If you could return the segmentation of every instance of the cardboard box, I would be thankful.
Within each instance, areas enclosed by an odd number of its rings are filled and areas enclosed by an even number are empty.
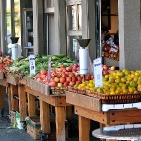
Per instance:
[[[24,122],[20,121],[20,112],[19,114],[16,110],[16,118],[17,128],[20,129],[24,129],[25,125],[24,127]]]
[[[16,120],[16,111],[11,110],[10,113],[10,122],[14,124],[14,123]]]
[[[31,135],[30,136],[37,140],[40,139],[40,134],[41,126],[40,121],[40,117],[36,116],[34,117],[30,117],[26,118],[27,128],[27,133]]]
[[[36,117],[28,117],[26,118],[27,128],[27,133],[30,134],[31,137],[37,140],[41,139],[40,138],[40,133],[41,129],[40,118],[39,116],[34,116]],[[55,118],[54,116],[50,116],[50,118],[51,124],[50,122],[51,129],[51,133],[48,134],[49,139],[56,139],[56,129]],[[66,133],[66,138],[68,138],[68,128],[66,125],[65,135]],[[67,121],[66,122],[67,124]]]

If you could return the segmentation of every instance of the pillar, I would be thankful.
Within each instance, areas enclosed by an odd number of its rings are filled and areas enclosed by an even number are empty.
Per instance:
[[[125,68],[129,69],[134,70],[140,69],[141,55],[141,38],[140,34],[141,29],[140,25],[141,21],[140,16],[140,0],[119,0],[118,3],[119,21],[119,37],[120,55],[119,66],[121,70]]]

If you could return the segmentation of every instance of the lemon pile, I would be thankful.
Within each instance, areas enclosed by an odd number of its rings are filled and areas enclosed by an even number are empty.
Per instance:
[[[80,89],[84,89],[89,90],[100,93],[107,94],[111,94],[109,95],[116,94],[134,94],[138,93],[138,89],[141,89],[141,70],[133,71],[127,70],[129,69],[126,69],[122,70],[118,70],[114,71],[107,75],[103,76],[103,86],[99,88],[95,88],[94,85],[95,85],[95,81],[94,80],[86,81],[81,84],[77,84],[73,87]]]

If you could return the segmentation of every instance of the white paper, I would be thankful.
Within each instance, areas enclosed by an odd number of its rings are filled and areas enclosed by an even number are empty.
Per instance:
[[[29,57],[30,71],[30,75],[34,74],[35,76],[36,72],[35,69],[36,71],[35,60],[35,55],[30,55]]]
[[[80,74],[87,74],[88,72],[88,50],[86,49],[79,49],[79,58],[80,70]]]
[[[12,44],[12,58],[14,61],[17,57],[18,59],[18,45],[16,44]]]
[[[94,73],[95,85],[96,89],[98,87],[101,87],[103,85],[102,76],[102,58],[101,57],[94,60]]]

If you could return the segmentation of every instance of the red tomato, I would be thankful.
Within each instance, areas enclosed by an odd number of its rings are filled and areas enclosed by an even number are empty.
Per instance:
[[[40,74],[45,75],[47,74],[47,71],[46,70],[42,70],[41,69]]]

